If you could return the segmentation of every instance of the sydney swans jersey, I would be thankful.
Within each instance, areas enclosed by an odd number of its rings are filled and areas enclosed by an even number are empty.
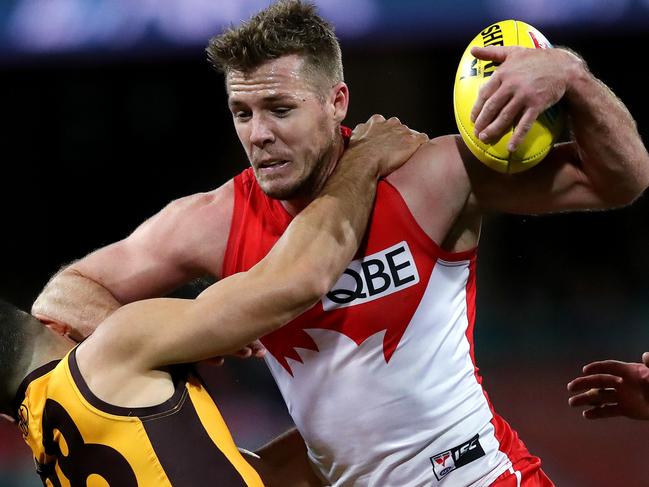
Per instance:
[[[375,206],[365,239],[358,253],[333,289],[313,308],[283,328],[261,339],[268,351],[267,362],[299,430],[307,443],[310,460],[332,485],[392,487],[444,485],[458,486],[489,485],[515,462],[534,461],[514,431],[492,410],[473,360],[473,337],[476,251],[454,254],[443,251],[417,224],[397,190],[386,181],[379,182]],[[235,198],[233,219],[224,265],[225,276],[248,269],[265,256],[292,220],[280,202],[264,196],[250,169],[234,178]]]
[[[33,452],[38,473],[46,486],[117,486],[121,487],[154,486],[194,487],[199,485],[226,486],[263,486],[258,474],[241,456],[217,408],[200,381],[185,367],[175,368],[175,395],[158,406],[139,408],[122,408],[105,403],[92,394],[76,366],[75,349],[61,361],[53,362],[34,371],[23,382],[16,397],[17,419],[24,438]]]

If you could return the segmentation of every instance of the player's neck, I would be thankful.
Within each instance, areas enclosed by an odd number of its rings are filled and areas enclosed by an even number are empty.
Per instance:
[[[16,391],[24,378],[36,369],[53,361],[62,359],[76,344],[75,342],[65,336],[57,334],[44,326],[39,331],[32,336],[32,348],[22,362],[22,366],[16,378],[17,382],[15,386]]]
[[[287,200],[280,201],[288,213],[294,216],[304,209],[321,192],[327,181],[335,169],[337,164],[343,153],[345,148],[345,142],[341,134],[336,140],[331,149],[325,156],[313,181],[309,186],[309,190],[303,195]]]
[[[44,325],[42,331],[34,337],[35,342],[34,351],[31,362],[29,365],[30,372],[52,361],[61,359],[77,344],[66,336],[55,333]]]

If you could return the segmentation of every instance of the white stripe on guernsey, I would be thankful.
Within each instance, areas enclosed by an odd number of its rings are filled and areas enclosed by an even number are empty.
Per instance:
[[[517,482],[517,483],[516,487],[521,487],[522,477],[521,472],[517,470],[515,471],[512,466],[511,468],[510,466],[509,471],[510,473],[516,476]]]

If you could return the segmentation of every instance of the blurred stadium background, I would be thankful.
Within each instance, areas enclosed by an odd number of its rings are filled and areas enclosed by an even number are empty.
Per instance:
[[[65,263],[124,236],[170,200],[192,192],[211,190],[247,166],[231,125],[221,78],[208,67],[203,51],[208,38],[266,6],[269,0],[3,0],[0,4],[0,99],[3,117],[1,198],[4,230],[0,239],[0,295],[27,308],[52,273]],[[559,486],[640,487],[649,485],[649,424],[620,419],[590,423],[568,407],[565,385],[587,361],[609,357],[636,362],[649,348],[649,205],[645,197],[629,208],[610,212],[532,217],[493,215],[486,220],[479,256],[476,356],[495,408],[511,422],[532,451],[542,456],[546,470]],[[481,28],[498,19],[519,18],[539,28],[555,44],[567,45],[584,55],[592,70],[622,98],[636,118],[646,141],[649,130],[642,49],[649,41],[649,0],[318,0],[321,13],[338,27],[352,102],[348,123],[350,127],[376,113],[398,116],[407,124],[435,136],[455,131],[451,98],[455,67],[467,43]],[[263,363],[230,359],[225,366],[205,373],[214,376],[215,395],[238,443],[252,450],[292,424]],[[14,427],[3,421],[0,425],[0,487],[40,486],[30,455]]]

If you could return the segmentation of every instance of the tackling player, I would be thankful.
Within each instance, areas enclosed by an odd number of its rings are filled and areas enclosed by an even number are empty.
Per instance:
[[[43,327],[37,319],[6,303],[0,303],[0,412],[15,418],[34,456],[39,474],[46,485],[94,485],[102,479],[108,485],[124,487],[146,486],[263,485],[258,473],[241,457],[218,410],[191,366],[181,365],[228,353],[292,320],[317,302],[333,284],[357,250],[367,223],[378,180],[403,163],[427,137],[407,129],[397,121],[376,116],[357,128],[348,148],[321,192],[295,219],[267,256],[249,270],[210,286],[196,300],[156,299],[139,301],[120,308],[104,320],[95,333],[78,346],[74,342]],[[294,452],[276,452],[266,447],[261,460],[251,459],[267,485],[317,485],[317,480],[307,462],[303,444],[283,441],[277,446],[293,445]],[[287,459],[289,465],[274,465],[272,459]]]

